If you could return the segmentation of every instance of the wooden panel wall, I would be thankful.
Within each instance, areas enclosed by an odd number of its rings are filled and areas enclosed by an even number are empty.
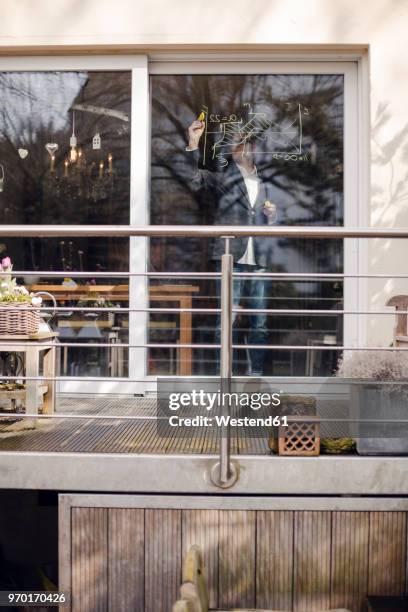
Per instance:
[[[120,508],[71,508],[71,569],[72,611],[77,612],[171,612],[172,602],[177,598],[182,572],[182,560],[190,545],[199,544],[203,551],[212,608],[252,607],[303,612],[311,612],[332,607],[345,607],[355,612],[360,612],[366,594],[403,594],[406,588],[407,512],[370,512],[207,510],[132,509]]]

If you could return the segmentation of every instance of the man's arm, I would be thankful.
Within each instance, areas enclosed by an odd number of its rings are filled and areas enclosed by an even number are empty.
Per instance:
[[[200,140],[205,128],[205,121],[195,120],[188,128],[188,132],[189,140],[188,145],[186,148],[187,151],[193,151],[198,150]]]
[[[188,129],[188,143],[186,147],[186,166],[191,187],[197,191],[202,188],[209,188],[217,186],[218,182],[218,173],[206,170],[199,167],[199,143],[205,128],[205,122],[197,119],[192,122]]]

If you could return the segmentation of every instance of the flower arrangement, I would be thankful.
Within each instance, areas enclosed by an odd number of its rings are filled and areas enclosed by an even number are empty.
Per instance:
[[[94,291],[96,292],[91,292],[81,297],[77,302],[77,306],[86,309],[92,308],[103,309],[103,308],[110,309],[116,306],[114,303],[102,296],[98,292]],[[112,321],[113,324],[114,317],[113,313],[109,311],[109,310],[105,313],[99,311],[91,312],[89,310],[85,310],[81,312],[80,311],[80,315],[89,319],[102,320]]]
[[[86,295],[81,296],[77,303],[77,307],[100,308],[111,308],[115,306],[114,303],[102,296],[96,292],[91,292]]]
[[[346,378],[368,379],[371,381],[375,381],[392,383],[385,388],[386,391],[403,391],[408,392],[408,387],[401,382],[408,379],[408,353],[403,351],[385,350],[380,351],[356,351],[352,352],[339,361],[336,376]]]
[[[0,334],[32,334],[38,332],[40,318],[39,309],[42,303],[42,298],[30,292],[23,285],[17,285],[16,278],[12,278],[12,270],[13,266],[10,258],[6,257],[1,260],[0,267]]]
[[[31,293],[23,285],[17,285],[16,279],[12,277],[12,270],[13,266],[10,257],[4,257],[0,264],[0,302],[7,303],[14,303],[29,304],[35,307],[41,306],[42,302],[42,298],[38,297]]]

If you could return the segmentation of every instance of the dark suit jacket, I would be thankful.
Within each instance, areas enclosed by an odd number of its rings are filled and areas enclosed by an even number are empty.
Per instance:
[[[271,186],[261,180],[258,197],[253,207],[251,206],[243,177],[237,165],[232,161],[224,172],[213,172],[199,168],[199,150],[190,152],[186,150],[186,162],[190,177],[190,185],[195,191],[205,188],[212,192],[216,200],[215,225],[239,225],[246,226],[253,225],[258,226],[269,225],[270,221],[263,211],[265,200],[272,200]],[[255,260],[258,266],[265,267],[271,265],[271,237],[253,237]],[[230,241],[230,250],[235,264],[244,254],[248,244],[249,237],[239,237]],[[219,259],[224,252],[226,242],[222,239],[215,239],[213,247],[213,259]]]

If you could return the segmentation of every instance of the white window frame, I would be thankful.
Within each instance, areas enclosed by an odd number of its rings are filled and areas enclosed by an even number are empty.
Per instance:
[[[359,227],[362,222],[367,220],[368,169],[366,164],[361,158],[360,151],[366,153],[368,162],[368,145],[365,139],[368,130],[363,130],[363,117],[367,120],[367,104],[368,90],[363,79],[364,71],[363,56],[353,56],[333,61],[333,55],[327,55],[325,61],[314,61],[311,56],[306,60],[304,56],[288,57],[283,61],[274,61],[273,56],[265,54],[261,62],[258,56],[224,56],[214,62],[214,55],[196,55],[193,61],[188,61],[181,53],[171,56],[155,55],[149,63],[149,75],[174,74],[344,74],[344,227]],[[344,317],[344,346],[361,346],[365,339],[365,326],[361,325],[357,312],[364,307],[367,297],[357,276],[366,266],[366,245],[357,239],[344,239],[344,274],[352,277],[345,278],[343,288],[344,310],[352,312]]]
[[[216,60],[214,54],[188,52],[184,54],[122,55],[25,56],[0,58],[0,71],[107,70],[132,70],[131,174],[130,225],[146,225],[149,217],[149,192],[148,187],[150,168],[149,150],[150,130],[149,74],[314,74],[344,74],[345,98],[344,135],[344,227],[356,227],[368,224],[369,162],[369,105],[367,60],[363,54],[286,54],[267,53],[259,54],[218,54]],[[87,381],[61,383],[59,391],[73,393],[131,394],[156,391],[156,377],[147,375],[147,351],[143,347],[147,339],[147,314],[142,312],[131,312],[129,318],[129,343],[134,346],[129,352],[129,380]],[[345,239],[344,244],[344,273],[349,276],[363,273],[367,266],[366,245],[355,239]],[[364,283],[355,278],[346,278],[344,285],[344,309],[354,312],[363,309],[367,300]],[[148,241],[144,238],[130,238],[129,269],[131,273],[144,274],[147,269]],[[359,317],[353,313],[344,318],[344,342],[348,347],[364,344],[366,326],[359,324]],[[147,304],[147,282],[144,276],[131,276],[129,283],[129,305],[131,309],[145,308]]]
[[[130,225],[145,225],[147,221],[148,147],[149,137],[148,70],[147,55],[122,55],[116,56],[106,55],[71,56],[47,57],[28,56],[0,58],[0,72],[20,71],[24,72],[96,70],[105,71],[132,71],[131,143],[130,198]],[[82,379],[78,381],[62,381],[58,386],[59,392],[63,393],[87,395],[96,393],[107,394],[131,394],[145,391],[143,380],[145,376],[146,350],[143,346],[146,342],[146,313],[132,312],[129,316],[129,344],[136,348],[129,349],[129,381],[114,378],[99,381]],[[146,272],[146,238],[131,238],[129,244],[129,272],[134,273]],[[129,280],[129,305],[131,309],[146,308],[146,279],[139,276],[131,276]],[[143,379],[131,383],[130,378]]]

